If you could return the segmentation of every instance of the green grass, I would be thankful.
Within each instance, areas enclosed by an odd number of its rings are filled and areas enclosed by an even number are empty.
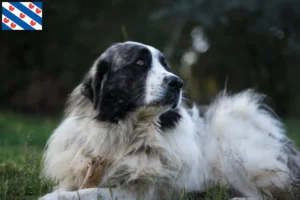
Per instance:
[[[33,199],[38,199],[36,198],[52,190],[52,184],[40,178],[42,152],[46,142],[51,133],[58,123],[60,121],[49,118],[36,117],[6,112],[7,113],[0,113],[0,200]],[[184,194],[184,199],[192,199],[219,200],[227,199],[228,191],[221,187],[214,190],[207,191],[204,195],[200,195],[186,197]],[[289,135],[295,142],[300,147],[300,128],[299,121],[295,120],[286,121]],[[299,188],[295,193],[287,192],[289,193],[282,195],[286,197],[277,199],[300,199],[300,197],[291,196],[291,195],[300,194]]]
[[[47,139],[57,124],[56,120],[21,115],[17,115],[12,113],[1,113],[0,116],[0,200],[31,199],[37,199],[37,197],[50,191],[52,187],[52,184],[40,178],[40,174],[42,153],[44,147]]]
[[[43,148],[47,139],[57,124],[57,120],[35,117],[31,116],[19,115],[11,113],[6,113],[4,114],[0,114],[0,146],[16,146],[23,145],[29,142],[31,146],[35,146],[41,148]]]

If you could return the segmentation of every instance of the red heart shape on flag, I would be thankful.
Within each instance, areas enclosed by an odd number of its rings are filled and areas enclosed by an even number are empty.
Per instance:
[[[34,26],[36,23],[35,21],[31,20],[30,24],[32,25],[30,26]]]
[[[31,2],[29,5],[30,10],[31,9],[35,8],[34,7],[34,6]]]
[[[9,8],[10,11],[13,11],[15,8],[14,7],[10,5]]]
[[[36,7],[36,12],[37,14],[41,13],[41,9],[37,8]]]
[[[8,18],[4,18],[4,23],[8,23],[9,21],[9,19]]]
[[[10,28],[15,28],[16,26],[16,24],[12,22],[10,26],[12,27]]]
[[[25,16],[25,14],[21,13],[20,14],[20,18],[24,18]]]

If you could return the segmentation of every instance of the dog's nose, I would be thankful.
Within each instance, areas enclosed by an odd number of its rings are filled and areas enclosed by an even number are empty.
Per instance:
[[[182,88],[183,84],[183,80],[178,77],[174,76],[170,76],[167,78],[167,82],[169,86],[175,88],[179,89]]]

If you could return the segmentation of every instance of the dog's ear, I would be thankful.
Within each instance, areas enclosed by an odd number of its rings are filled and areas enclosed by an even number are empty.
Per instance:
[[[81,89],[81,94],[89,99],[93,102],[94,96],[94,95],[92,87],[92,83],[93,77],[89,74],[84,78]]]
[[[109,68],[109,66],[108,62],[104,60],[100,60],[97,65],[95,74],[92,82],[93,94],[94,98],[93,99],[94,108],[95,110],[98,106],[100,102],[101,98],[101,89],[103,82],[103,80],[105,76],[108,72]]]
[[[93,104],[95,109],[97,108],[101,99],[100,100],[101,94],[100,95],[103,79],[107,73],[109,68],[108,62],[104,60],[97,60],[95,63],[95,65],[89,73],[84,79],[82,84],[81,91],[82,95],[88,98]]]

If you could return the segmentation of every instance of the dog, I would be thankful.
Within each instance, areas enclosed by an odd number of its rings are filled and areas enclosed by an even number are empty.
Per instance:
[[[112,45],[96,60],[82,81],[70,95],[65,118],[48,140],[45,150],[43,175],[57,183],[57,189],[41,198],[43,200],[68,199],[97,199],[100,195],[102,199],[164,199],[171,194],[180,195],[183,190],[187,193],[194,192],[202,192],[219,184],[239,192],[242,197],[249,199],[263,199],[272,197],[272,193],[300,182],[300,155],[289,138],[285,134],[284,125],[277,116],[264,102],[264,95],[248,90],[232,95],[222,92],[204,110],[199,110],[197,106],[187,107],[182,98],[183,80],[171,72],[170,67],[162,53],[154,47],[136,42],[125,42]],[[88,161],[97,156],[105,157],[108,163],[103,176],[95,188],[79,189],[83,182]]]

